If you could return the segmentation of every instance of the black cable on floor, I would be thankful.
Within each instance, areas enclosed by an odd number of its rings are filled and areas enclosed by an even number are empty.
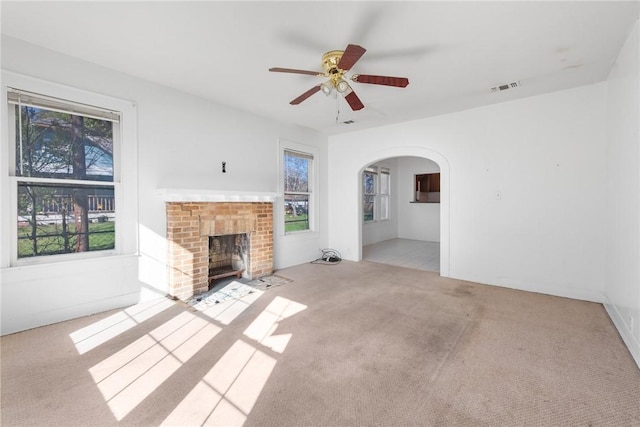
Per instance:
[[[339,264],[342,260],[341,254],[337,250],[331,249],[321,249],[322,255],[321,257],[311,262],[315,264],[334,265]]]

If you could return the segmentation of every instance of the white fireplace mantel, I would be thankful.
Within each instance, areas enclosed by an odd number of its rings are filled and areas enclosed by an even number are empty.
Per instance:
[[[236,191],[235,190],[227,191],[214,190],[161,188],[156,190],[154,194],[166,202],[274,202],[278,194],[273,192]]]

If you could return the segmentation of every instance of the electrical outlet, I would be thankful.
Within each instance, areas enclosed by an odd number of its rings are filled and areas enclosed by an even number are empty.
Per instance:
[[[497,190],[495,194],[496,201],[497,200],[501,200],[502,198],[502,194],[500,190]]]
[[[631,316],[629,316],[628,324],[629,326],[630,331],[633,335],[634,329],[634,318]]]

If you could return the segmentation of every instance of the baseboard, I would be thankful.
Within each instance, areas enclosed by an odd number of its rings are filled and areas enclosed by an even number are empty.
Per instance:
[[[595,290],[578,288],[559,285],[541,285],[537,283],[533,284],[530,283],[502,278],[490,278],[471,276],[450,275],[446,277],[483,284],[517,290],[542,294],[585,301],[603,303],[607,300],[603,293]]]
[[[3,318],[0,333],[2,336],[57,323],[102,312],[121,308],[135,304],[139,302],[139,292],[137,292],[94,301],[61,308],[45,312],[29,313],[24,316],[13,316],[10,318]]]
[[[532,286],[522,283],[488,283],[481,278],[477,277],[451,277],[457,279],[512,289],[580,300],[601,303],[604,307],[636,364],[640,369],[640,342],[634,337],[616,306],[609,301],[605,294],[596,291],[557,286]]]
[[[608,302],[603,303],[603,304],[609,316],[630,353],[636,364],[640,369],[640,343],[632,334],[615,305]]]

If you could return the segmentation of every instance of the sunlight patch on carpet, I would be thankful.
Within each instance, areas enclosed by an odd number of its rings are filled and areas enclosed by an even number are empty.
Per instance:
[[[119,422],[130,412],[135,408],[221,331],[221,328],[189,312],[183,312],[101,362],[93,366],[89,371],[113,414]]]
[[[246,420],[276,364],[276,360],[246,342],[237,340],[163,422],[161,426],[206,425],[218,425],[241,426]]]
[[[76,331],[69,335],[73,342],[79,354],[83,354],[119,335],[172,306],[176,303],[166,298],[163,298],[137,304],[119,312]]]
[[[244,335],[271,349],[276,352],[283,353],[292,335],[292,334],[273,335],[277,329],[281,321],[298,313],[306,309],[306,305],[278,296],[269,305],[254,321],[244,332]]]

